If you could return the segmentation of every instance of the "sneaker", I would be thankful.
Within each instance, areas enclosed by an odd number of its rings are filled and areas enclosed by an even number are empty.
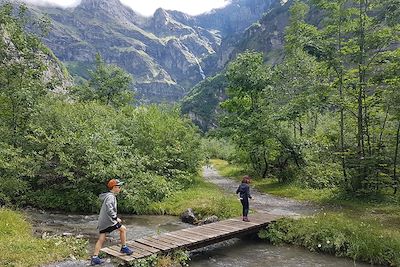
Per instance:
[[[125,246],[121,247],[121,248],[120,252],[127,255],[131,255],[133,253],[133,249],[132,251],[129,247],[126,246]]]
[[[249,217],[243,217],[243,221],[248,222],[249,222],[251,221],[247,218]]]
[[[91,262],[90,265],[99,265],[104,263],[105,261],[100,258],[97,256],[91,258]]]

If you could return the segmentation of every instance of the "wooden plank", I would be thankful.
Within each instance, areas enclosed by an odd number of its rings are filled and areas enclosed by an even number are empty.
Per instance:
[[[234,233],[238,232],[242,230],[241,228],[234,228],[221,225],[209,225],[211,226],[207,226],[206,229],[221,230],[223,230],[227,232],[228,233]]]
[[[123,253],[120,252],[120,246],[114,245],[116,246],[113,246],[109,247],[109,248],[118,252],[122,256],[126,256],[130,257],[130,256],[136,258],[144,257],[150,255],[149,252],[140,251],[135,249],[133,250],[133,254],[129,255],[129,256]]]
[[[231,229],[229,229],[223,228],[223,227],[219,225],[214,225],[216,226],[202,226],[202,228],[198,230],[201,230],[199,231],[215,232],[226,233],[230,233],[235,232]]]
[[[226,222],[226,225],[230,226],[229,225],[238,227],[242,227],[242,229],[250,229],[256,227],[262,227],[258,224],[248,222],[234,221],[228,221],[230,222]]]
[[[180,230],[174,233],[180,236],[194,239],[198,241],[206,239],[207,237],[202,236],[204,235],[198,235],[200,234],[184,231],[184,229]]]
[[[207,240],[213,239],[217,237],[222,235],[222,233],[209,233],[202,231],[204,232],[194,232],[194,234],[204,237],[204,241],[209,241]],[[193,232],[188,232],[191,233]]]
[[[113,256],[128,262],[131,261],[135,260],[136,258],[132,256],[130,256],[123,254],[116,250],[111,247],[105,247],[107,248],[102,248],[101,251],[102,251]]]
[[[250,226],[246,225],[240,225],[236,223],[235,223],[223,222],[225,223],[217,224],[223,227],[226,227],[231,228],[235,230],[241,230],[246,229]]]
[[[150,255],[154,254],[154,253],[140,248],[135,245],[134,245],[127,243],[128,246],[132,249],[134,253],[133,252],[132,256],[136,257],[140,256],[138,255],[136,254],[140,254],[141,257],[151,256]]]
[[[178,245],[176,246],[181,246],[186,245],[192,243],[191,241],[184,240],[176,238],[171,236],[165,235],[160,235],[152,238],[163,240],[167,240],[173,244]]]
[[[226,221],[231,222],[232,222],[236,223],[240,225],[246,224],[250,226],[256,226],[260,224],[252,222],[251,221],[249,222],[244,222],[243,220],[239,219],[230,219]]]
[[[202,236],[206,238],[207,239],[215,237],[215,235],[213,234],[202,233],[191,230],[189,230],[183,229],[185,230],[180,230],[183,231],[185,233],[195,235]]]
[[[159,245],[163,245],[165,248],[165,250],[172,249],[172,248],[176,248],[177,246],[171,242],[168,242],[166,239],[165,241],[156,239],[152,237],[146,237],[145,239],[152,242],[158,243]]]
[[[153,237],[146,237],[145,239],[149,241],[155,242],[161,245],[164,245],[166,247],[174,248],[177,246],[171,242],[169,242],[166,240],[160,240]]]
[[[248,225],[239,225],[235,223],[236,224],[228,223],[219,223],[221,224],[213,225],[210,224],[208,227],[220,227],[228,229],[232,231],[241,230],[248,228]]]
[[[173,233],[166,233],[165,235],[171,236],[176,238],[188,241],[192,243],[194,243],[202,240],[204,238],[196,237],[198,238],[191,237],[187,237],[183,236],[180,234],[176,232],[171,232]]]
[[[162,251],[166,251],[169,250],[174,247],[174,246],[162,244],[159,243],[154,241],[155,240],[150,240],[146,238],[147,239],[141,238],[143,239],[136,240],[136,242],[156,248]]]
[[[135,241],[130,241],[126,243],[128,244],[127,245],[140,250],[152,253],[152,254],[160,252],[160,250],[152,247],[151,246],[147,246],[142,244]]]

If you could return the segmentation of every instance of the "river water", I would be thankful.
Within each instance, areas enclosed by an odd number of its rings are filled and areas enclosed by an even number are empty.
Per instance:
[[[254,239],[234,239],[207,247],[192,252],[189,266],[196,267],[264,267],[268,266],[285,267],[335,266],[342,267],[364,267],[372,265],[362,263],[357,263],[350,260],[322,254],[312,253],[304,249],[291,246],[273,246],[262,241]],[[33,225],[36,235],[68,235],[79,236],[89,240],[88,252],[92,253],[97,237],[97,215],[63,214],[32,210],[25,212]],[[181,222],[176,216],[147,216],[119,215],[128,229],[127,236],[128,240],[136,239],[142,237],[187,228],[193,226]],[[320,208],[309,204],[263,194],[252,189],[255,200],[250,204],[252,209],[257,212],[266,212],[285,215],[298,216],[309,215],[321,210]],[[222,177],[212,168],[204,168],[204,178],[221,186],[228,193],[233,193],[238,185],[232,180]],[[81,267],[89,265],[89,260],[85,261],[72,260],[49,265],[45,267]],[[104,246],[117,244],[119,239],[117,231],[108,237]],[[103,266],[107,267],[118,266],[113,261],[108,260]]]

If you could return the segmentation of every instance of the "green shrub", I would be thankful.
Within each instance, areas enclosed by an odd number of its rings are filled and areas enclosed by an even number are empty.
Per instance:
[[[229,141],[225,139],[207,138],[203,138],[202,141],[202,147],[205,154],[208,159],[214,158],[216,159],[220,159],[229,161],[235,158],[235,149],[233,145]]]

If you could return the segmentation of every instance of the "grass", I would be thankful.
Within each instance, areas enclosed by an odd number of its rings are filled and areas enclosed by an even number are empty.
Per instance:
[[[72,255],[76,257],[81,258],[87,255],[86,249],[87,241],[74,239],[75,238],[65,238],[57,237],[46,239],[40,239],[33,236],[31,225],[27,222],[22,214],[12,210],[0,208],[0,266],[36,266],[65,259]]]
[[[377,223],[366,222],[356,218],[350,218],[347,214],[333,213],[328,212],[309,218],[302,218],[297,220],[286,218],[279,221],[260,233],[260,237],[268,239],[274,244],[278,244],[283,242],[305,247],[311,251],[315,251],[333,254],[343,257],[349,257],[355,260],[364,261],[373,264],[383,264],[391,266],[400,266],[400,231],[389,231],[383,228]]]
[[[199,218],[204,218],[208,216],[215,215],[222,219],[241,215],[241,205],[233,195],[231,196],[225,194],[215,185],[204,181],[202,178],[198,177],[195,181],[191,188],[180,191],[161,202],[152,203],[149,208],[149,212],[155,214],[166,214],[179,216],[187,209],[191,207]]]

